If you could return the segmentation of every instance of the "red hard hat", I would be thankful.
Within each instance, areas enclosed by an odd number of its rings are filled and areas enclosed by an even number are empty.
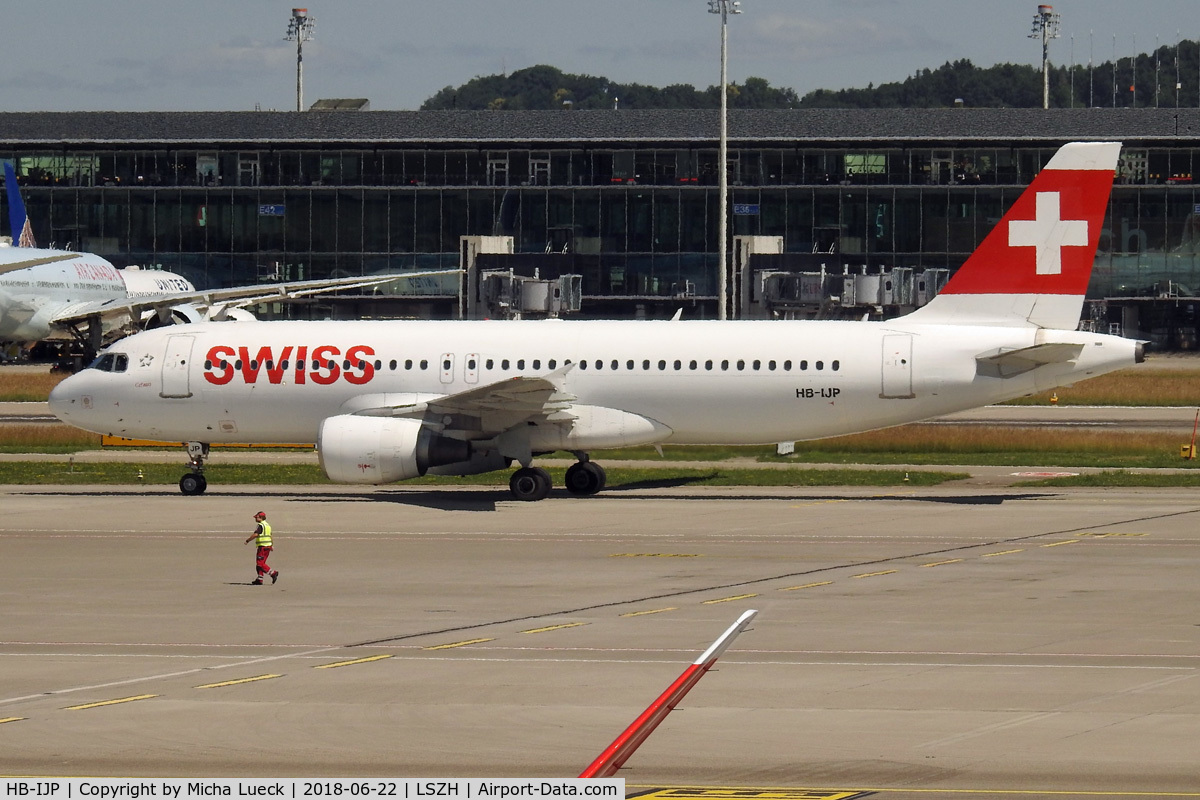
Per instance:
[[[257,519],[265,519],[267,515],[263,511],[259,511],[253,516]]]

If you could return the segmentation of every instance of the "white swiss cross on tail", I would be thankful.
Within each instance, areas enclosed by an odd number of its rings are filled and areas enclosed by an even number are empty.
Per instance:
[[[1061,147],[932,302],[907,317],[915,322],[1038,327],[1073,330],[1077,327],[1107,206],[1120,149],[1120,143],[1073,143]]]
[[[1056,192],[1037,192],[1036,197],[1036,217],[1032,220],[1014,220],[1009,223],[1009,245],[1015,247],[1036,247],[1036,275],[1057,275],[1062,273],[1062,248],[1068,246],[1086,246],[1088,242],[1088,223],[1084,220],[1062,220],[1060,210],[1060,194]]]

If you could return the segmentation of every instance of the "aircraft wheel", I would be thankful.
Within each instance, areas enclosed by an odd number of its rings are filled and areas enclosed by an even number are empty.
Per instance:
[[[567,469],[565,477],[565,486],[573,495],[584,496],[594,495],[604,488],[606,481],[606,475],[603,468],[593,462],[587,461],[576,463]]]
[[[190,496],[203,494],[207,487],[207,482],[205,477],[201,474],[189,473],[183,476],[179,482],[179,487],[182,494]]]
[[[510,478],[510,491],[515,499],[523,501],[535,501],[543,499],[548,496],[552,483],[549,475],[543,468],[531,467],[517,469]]]

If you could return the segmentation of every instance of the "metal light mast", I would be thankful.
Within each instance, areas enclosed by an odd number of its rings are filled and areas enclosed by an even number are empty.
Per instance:
[[[1059,38],[1060,14],[1054,13],[1052,5],[1039,5],[1033,21],[1032,29],[1029,38],[1042,40],[1043,98],[1043,105],[1044,109],[1049,109],[1049,53],[1048,48],[1050,39]]]
[[[720,82],[720,123],[718,165],[719,191],[719,228],[718,237],[719,263],[718,286],[718,319],[722,320],[727,319],[728,272],[727,239],[728,219],[727,215],[728,197],[727,162],[727,14],[740,14],[740,0],[709,0],[709,12],[721,15]]]
[[[297,48],[296,111],[303,111],[303,86],[302,82],[303,70],[303,59],[302,54],[303,42],[313,39],[316,18],[308,16],[307,8],[293,8],[285,40],[297,42]]]

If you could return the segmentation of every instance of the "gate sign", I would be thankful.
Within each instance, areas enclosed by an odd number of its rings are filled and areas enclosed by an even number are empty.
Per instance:
[[[264,204],[259,206],[259,216],[266,216],[281,217],[285,216],[285,204]]]
[[[760,204],[733,204],[733,213],[736,215],[759,215],[760,211]]]

